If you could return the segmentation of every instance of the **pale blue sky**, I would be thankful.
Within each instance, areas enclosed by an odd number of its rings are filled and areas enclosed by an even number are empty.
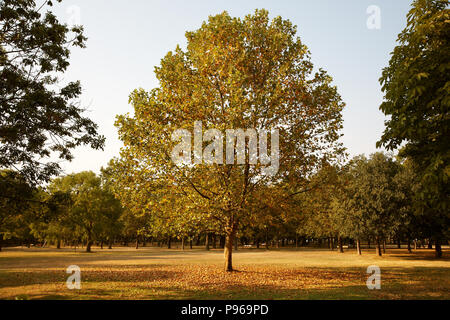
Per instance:
[[[374,152],[376,142],[382,134],[384,117],[378,108],[383,98],[378,80],[382,69],[387,65],[398,34],[404,27],[411,0],[321,0],[233,1],[182,1],[178,0],[164,1],[133,0],[129,1],[109,0],[66,0],[53,7],[61,21],[72,21],[79,7],[79,19],[88,38],[87,48],[73,50],[70,68],[64,76],[64,80],[81,80],[83,88],[82,104],[90,110],[88,114],[99,126],[99,131],[107,137],[105,151],[94,151],[88,148],[77,148],[74,161],[62,165],[66,173],[88,170],[97,171],[113,157],[118,155],[121,146],[114,123],[115,116],[133,110],[128,103],[128,94],[138,86],[149,90],[157,85],[153,70],[163,56],[178,44],[185,46],[185,31],[196,30],[207,17],[226,10],[233,16],[242,17],[258,8],[267,8],[272,18],[279,15],[298,26],[298,35],[310,49],[315,66],[324,68],[332,76],[340,94],[347,105],[344,114],[344,143],[351,155]],[[369,16],[366,11],[371,4],[381,8],[381,26],[379,30],[368,29],[366,23]]]

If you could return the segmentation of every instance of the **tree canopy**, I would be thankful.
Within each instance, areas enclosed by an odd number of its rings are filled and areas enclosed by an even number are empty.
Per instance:
[[[48,181],[53,176],[60,172],[59,162],[47,160],[52,156],[64,160],[73,160],[71,149],[81,145],[89,145],[95,149],[103,148],[104,137],[98,135],[96,124],[83,115],[84,110],[77,99],[81,93],[81,86],[79,81],[64,83],[59,77],[69,67],[70,47],[84,48],[86,41],[82,26],[69,27],[60,23],[52,12],[43,10],[52,5],[52,1],[46,1],[38,8],[34,0],[5,0],[0,2],[0,76],[1,80],[0,85],[0,168],[6,168],[18,171],[28,180],[34,182]]]
[[[296,35],[296,27],[289,21],[278,17],[270,21],[267,10],[258,10],[252,15],[248,15],[243,19],[230,17],[226,12],[210,17],[198,30],[186,33],[187,47],[185,51],[178,47],[163,58],[155,71],[160,86],[147,92],[143,89],[135,90],[130,96],[130,101],[134,108],[134,115],[124,115],[117,118],[118,133],[125,145],[116,164],[127,168],[123,171],[133,185],[162,196],[159,200],[169,199],[174,195],[184,198],[185,206],[195,208],[196,215],[205,215],[220,224],[226,235],[226,270],[232,270],[231,253],[233,240],[240,224],[245,224],[250,215],[248,203],[263,185],[277,185],[287,198],[304,191],[307,176],[319,168],[324,161],[334,161],[342,155],[343,148],[339,140],[344,105],[330,76],[323,70],[314,71],[307,48]],[[246,151],[243,162],[231,164],[219,163],[215,157],[213,163],[204,163],[198,154],[194,154],[195,166],[187,165],[179,166],[169,158],[176,143],[171,139],[172,133],[179,129],[194,130],[195,121],[201,121],[205,129],[215,129],[215,136],[221,140],[227,129],[254,129],[258,132],[265,130],[271,133],[271,157],[275,156],[274,130],[279,130],[279,169],[274,175],[264,175],[265,166],[260,163],[254,164]],[[215,155],[225,152],[224,144],[219,143],[214,150]],[[202,150],[208,141],[207,137],[193,144],[199,143]],[[149,211],[154,207],[151,202],[141,199]],[[232,160],[239,157],[237,153],[232,156]],[[127,190],[133,190],[131,184]]]
[[[432,216],[435,227],[434,235],[439,242],[450,229],[449,201],[450,151],[450,111],[450,13],[448,0],[415,0],[407,17],[407,25],[398,38],[398,45],[394,50],[388,67],[384,69],[380,80],[385,96],[380,108],[389,118],[386,122],[386,128],[377,146],[385,146],[391,150],[403,147],[399,155],[409,157],[413,160],[422,180],[420,194],[423,214]]]

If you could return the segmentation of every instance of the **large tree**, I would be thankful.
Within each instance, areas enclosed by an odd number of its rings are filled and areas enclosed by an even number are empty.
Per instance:
[[[278,17],[270,21],[267,10],[258,10],[242,19],[230,17],[226,12],[210,17],[198,30],[186,33],[187,47],[185,51],[179,47],[165,56],[155,71],[160,85],[149,92],[139,89],[131,94],[130,101],[134,108],[134,115],[122,115],[117,118],[120,139],[126,143],[115,166],[127,168],[121,171],[130,185],[122,191],[139,194],[138,189],[156,193],[165,198],[181,197],[192,214],[202,215],[220,225],[226,237],[225,254],[225,270],[232,271],[232,246],[239,226],[248,223],[255,213],[250,210],[249,202],[258,192],[259,185],[277,187],[285,198],[304,192],[308,175],[319,168],[325,159],[331,162],[344,151],[339,142],[343,104],[330,76],[322,68],[315,72],[307,48],[296,35],[296,27],[289,21]],[[272,166],[278,155],[275,146],[275,129],[279,132],[279,168],[269,173],[260,153],[256,164],[247,151],[228,154],[232,163],[221,164],[221,154],[225,154],[225,143],[219,143],[228,128],[272,132],[268,144],[271,149]],[[206,164],[195,151],[194,159],[195,165],[181,165],[173,162],[170,156],[178,142],[170,139],[176,130],[183,129],[193,132],[195,121],[201,121],[204,129],[215,129],[214,137],[208,136],[215,144],[214,160]],[[210,150],[207,136],[194,142],[206,153],[205,146]],[[142,204],[151,211],[152,203],[144,197],[139,197]],[[248,140],[244,140],[246,146],[253,144]],[[189,153],[185,159],[192,162]]]
[[[401,151],[402,156],[409,157],[414,161],[417,172],[421,179],[419,194],[424,219],[429,221],[436,244],[436,256],[441,256],[440,242],[448,236],[450,225],[449,181],[450,169],[450,112],[450,13],[448,0],[415,0],[407,18],[407,25],[398,38],[399,44],[394,50],[388,67],[384,69],[380,80],[385,96],[380,108],[390,118],[386,122],[386,129],[377,145],[393,149],[405,146]]]
[[[79,104],[78,98],[81,93],[81,87],[79,81],[66,83],[60,80],[60,75],[69,67],[70,47],[85,47],[86,40],[81,26],[69,27],[59,22],[54,14],[49,11],[42,12],[52,5],[52,1],[45,1],[38,7],[34,0],[2,0],[0,6],[0,167],[17,170],[30,181],[36,182],[49,180],[51,176],[57,174],[60,170],[59,162],[47,160],[52,156],[65,160],[71,160],[73,156],[71,151],[74,147],[87,144],[96,149],[102,148],[105,139],[97,134],[97,125],[83,115],[84,110]]]

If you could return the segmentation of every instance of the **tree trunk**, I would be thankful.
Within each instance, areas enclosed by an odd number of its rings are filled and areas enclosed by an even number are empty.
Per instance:
[[[186,238],[182,237],[181,242],[182,250],[185,250],[185,239]]]
[[[381,245],[380,240],[377,236],[376,239],[376,255],[381,256],[382,256]]]
[[[339,252],[342,253],[344,253],[342,239],[339,235],[338,240]]]
[[[61,249],[61,240],[59,239],[57,239],[57,249]]]
[[[357,251],[358,255],[361,255],[361,245],[359,237],[357,240]]]
[[[101,249],[103,249],[103,240],[101,240],[100,245]]]
[[[386,240],[383,240],[383,254],[387,253],[386,252]]]
[[[331,237],[331,250],[334,251],[334,237]]]
[[[190,249],[194,248],[193,247],[193,241],[191,238],[189,242]]]
[[[171,237],[168,237],[167,248],[170,249],[171,249]]]
[[[109,240],[108,249],[112,249],[112,240]]]
[[[87,242],[86,248],[86,252],[91,253],[89,252],[93,252],[91,250],[92,242],[93,241],[89,240]]]
[[[216,243],[217,239],[217,237],[215,233],[214,232],[212,239],[213,245],[213,249],[216,249],[217,247]]]
[[[139,247],[139,242],[138,238],[136,238],[135,247],[135,249],[138,249]]]
[[[417,250],[417,239],[415,239],[413,240],[414,244],[414,250]]]
[[[298,236],[296,233],[295,240],[295,248],[298,248]]]
[[[232,262],[232,255],[233,245],[235,234],[235,232],[232,227],[230,231],[229,229],[225,238],[225,246],[224,250],[225,262],[225,271],[229,272],[233,271]]]
[[[259,239],[256,239],[255,244],[256,242],[256,248],[259,249],[260,247],[260,243]]]
[[[210,234],[206,233],[205,238],[205,250],[209,251],[210,250],[209,243],[209,235]]]
[[[432,241],[433,240],[429,239],[428,244],[428,249],[433,249]]]
[[[435,257],[437,258],[441,258],[442,256],[442,252],[441,243],[439,239],[436,239],[435,242]]]
[[[401,249],[401,241],[399,237],[397,240],[397,248],[400,249]]]
[[[411,247],[411,242],[409,238],[408,237],[407,244],[407,248],[409,253],[411,253],[412,252]]]

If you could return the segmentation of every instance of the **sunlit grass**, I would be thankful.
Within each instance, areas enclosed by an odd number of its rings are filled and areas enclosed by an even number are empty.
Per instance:
[[[365,251],[362,256],[357,256],[352,249],[342,254],[335,251],[306,249],[258,250],[254,249],[240,250],[234,253],[234,265],[237,272],[229,273],[222,272],[223,254],[220,250],[205,251],[201,249],[188,250],[152,248],[147,247],[138,249],[118,248],[111,250],[94,248],[94,253],[89,254],[71,249],[42,249],[8,248],[0,253],[0,299],[233,299],[450,299],[450,263],[448,250],[444,252],[445,259],[433,260],[433,250],[417,250],[412,255],[403,250],[390,249],[381,259],[372,252]],[[65,269],[70,265],[78,265],[81,269],[82,290],[69,290],[65,283],[68,276]],[[374,264],[380,266],[382,273],[381,290],[367,290],[367,267]]]

